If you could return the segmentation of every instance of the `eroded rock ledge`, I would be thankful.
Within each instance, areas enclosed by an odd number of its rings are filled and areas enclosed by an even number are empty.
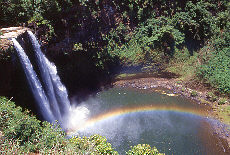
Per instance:
[[[13,38],[16,38],[27,31],[28,29],[29,31],[29,28],[23,27],[10,27],[8,28],[4,28],[0,29],[0,47],[1,51],[5,51],[11,47],[12,43],[10,40]]]

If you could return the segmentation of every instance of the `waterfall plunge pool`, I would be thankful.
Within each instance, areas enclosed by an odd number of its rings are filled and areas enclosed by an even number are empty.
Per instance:
[[[152,92],[142,90],[123,88],[110,88],[110,89],[102,91],[91,97],[86,101],[77,106],[72,114],[70,122],[72,128],[68,135],[90,136],[94,134],[99,134],[106,137],[107,139],[120,154],[123,154],[131,148],[129,147],[139,144],[149,144],[152,146],[156,146],[161,153],[181,155],[180,154],[192,155],[207,154],[211,155],[218,154],[229,154],[228,145],[213,132],[212,124],[219,123],[218,121],[211,119],[207,117],[207,108],[201,105],[195,104],[191,101],[180,96],[171,96],[168,90],[164,91],[160,90]]]

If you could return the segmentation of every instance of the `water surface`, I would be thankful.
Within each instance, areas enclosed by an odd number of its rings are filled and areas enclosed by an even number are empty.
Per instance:
[[[206,107],[196,104],[187,99],[180,96],[168,96],[167,93],[172,93],[166,89],[166,93],[143,91],[134,89],[120,88],[111,88],[111,89],[100,92],[95,96],[91,98],[87,101],[81,104],[78,108],[85,110],[86,114],[82,122],[76,126],[75,131],[82,136],[89,136],[95,134],[99,134],[106,137],[115,149],[121,154],[123,154],[131,148],[129,147],[139,144],[149,144],[157,147],[159,151],[168,154],[184,154],[188,155],[201,154],[229,154],[225,151],[227,147],[223,141],[213,133],[210,122],[216,121],[206,117],[207,110]]]

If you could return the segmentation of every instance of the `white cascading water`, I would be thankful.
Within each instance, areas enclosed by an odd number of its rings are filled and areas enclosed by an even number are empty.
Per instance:
[[[42,52],[39,44],[34,34],[30,31],[28,31],[29,37],[35,52],[36,60],[38,64],[45,90],[46,93],[51,107],[54,112],[55,117],[59,120],[66,114],[69,112],[70,107],[70,103],[68,97],[67,91],[65,87],[61,82],[59,75],[58,77],[56,66],[48,60]]]
[[[63,118],[65,115],[62,114],[68,114],[71,109],[70,102],[68,98],[68,95],[66,87],[63,85],[61,81],[59,75],[58,77],[56,66],[46,58],[44,54],[42,53],[43,56],[49,72],[50,74],[53,86],[56,96],[56,100],[58,101],[59,108]]]
[[[42,115],[46,120],[50,122],[54,122],[55,120],[55,119],[52,112],[50,108],[49,102],[47,98],[40,82],[27,55],[25,53],[23,49],[16,39],[13,38],[12,40],[14,44],[14,46],[16,50],[24,71],[30,87],[35,99],[38,104],[39,110]]]
[[[58,77],[56,66],[48,60],[42,52],[39,44],[35,36],[32,32],[28,31],[28,34],[34,50],[36,59],[41,76],[41,83],[39,80],[28,57],[25,53],[23,49],[17,41],[16,39],[12,39],[16,50],[20,59],[22,65],[28,81],[41,113],[45,120],[53,123],[57,119],[61,126],[65,128],[67,122],[68,122],[67,118],[71,109],[67,91],[65,87],[61,82],[59,75]]]

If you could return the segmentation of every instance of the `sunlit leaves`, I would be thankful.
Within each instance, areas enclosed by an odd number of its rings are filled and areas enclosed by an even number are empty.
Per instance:
[[[133,147],[131,147],[131,150],[130,150],[125,154],[130,155],[164,155],[163,153],[159,153],[159,152],[156,147],[151,148],[150,145],[146,144],[139,144]]]
[[[206,80],[214,87],[216,87],[219,91],[223,93],[230,94],[230,49],[228,48],[226,48],[222,50],[212,54],[212,56],[207,63],[202,65],[198,74],[204,78]]]

